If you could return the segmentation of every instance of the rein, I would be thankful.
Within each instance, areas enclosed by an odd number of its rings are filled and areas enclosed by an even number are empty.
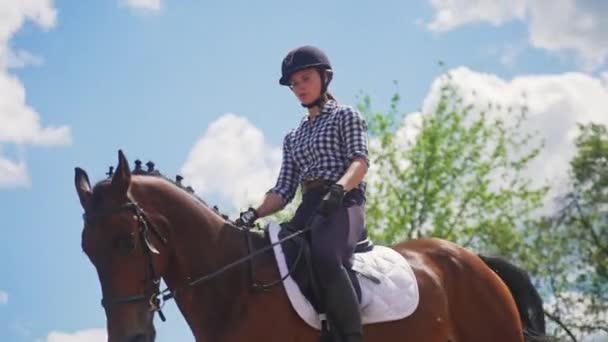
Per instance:
[[[243,263],[250,262],[249,273],[252,289],[257,290],[267,291],[272,287],[282,283],[293,271],[299,262],[303,253],[303,245],[299,250],[298,255],[288,273],[278,280],[268,284],[257,284],[254,279],[253,264],[253,258],[270,250],[275,246],[299,236],[312,229],[313,225],[304,228],[288,235],[274,243],[252,252],[250,227],[243,228],[236,226],[245,233],[249,254],[228,264],[209,274],[197,278],[189,282],[184,286],[173,289],[169,288],[159,291],[160,278],[155,270],[151,254],[161,254],[148,239],[148,234],[150,230],[160,239],[163,245],[167,245],[167,240],[150,221],[144,210],[130,197],[128,202],[119,206],[93,213],[88,211],[83,214],[83,219],[87,222],[97,219],[110,216],[125,210],[132,210],[138,223],[140,239],[144,253],[146,268],[146,284],[152,284],[152,292],[147,291],[148,286],[143,294],[139,294],[116,298],[102,298],[101,305],[105,308],[116,305],[137,303],[148,300],[150,311],[158,312],[163,323],[166,319],[161,310],[167,300],[175,298],[177,292],[202,284]]]

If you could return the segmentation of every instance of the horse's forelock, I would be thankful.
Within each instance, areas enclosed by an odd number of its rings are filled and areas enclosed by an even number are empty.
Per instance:
[[[111,195],[111,179],[107,179],[97,182],[92,190],[92,209],[99,208],[104,200],[104,198]]]

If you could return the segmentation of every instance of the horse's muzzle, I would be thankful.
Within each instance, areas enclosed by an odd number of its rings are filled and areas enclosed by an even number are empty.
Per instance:
[[[129,336],[117,337],[110,337],[107,342],[154,342],[155,340],[155,334],[153,334],[137,333]]]
[[[153,342],[155,339],[153,335],[151,336],[143,334],[138,334],[125,339],[125,342]]]

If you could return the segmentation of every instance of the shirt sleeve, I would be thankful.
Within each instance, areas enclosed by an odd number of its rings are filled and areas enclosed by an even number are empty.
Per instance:
[[[351,107],[346,107],[341,118],[341,131],[346,150],[346,159],[350,164],[354,159],[359,158],[363,159],[369,167],[368,142],[367,129],[368,127],[366,122],[359,112]]]
[[[283,146],[282,163],[276,185],[267,192],[277,193],[279,195],[283,198],[286,204],[290,203],[294,198],[297,188],[300,176],[300,171],[293,158],[290,142],[290,134],[287,134],[283,141]]]

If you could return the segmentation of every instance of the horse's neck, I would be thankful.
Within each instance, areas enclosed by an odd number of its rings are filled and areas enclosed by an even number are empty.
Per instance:
[[[221,275],[188,289],[188,283],[215,271],[246,254],[246,246],[241,232],[224,221],[221,217],[189,195],[176,188],[163,195],[163,202],[172,204],[165,206],[163,215],[170,224],[170,244],[172,249],[170,258],[164,278],[170,288],[187,288],[177,293],[176,300],[183,314],[196,335],[204,334],[210,338],[228,327],[238,308],[241,295],[247,292],[248,286],[245,269],[245,264],[225,272]]]

